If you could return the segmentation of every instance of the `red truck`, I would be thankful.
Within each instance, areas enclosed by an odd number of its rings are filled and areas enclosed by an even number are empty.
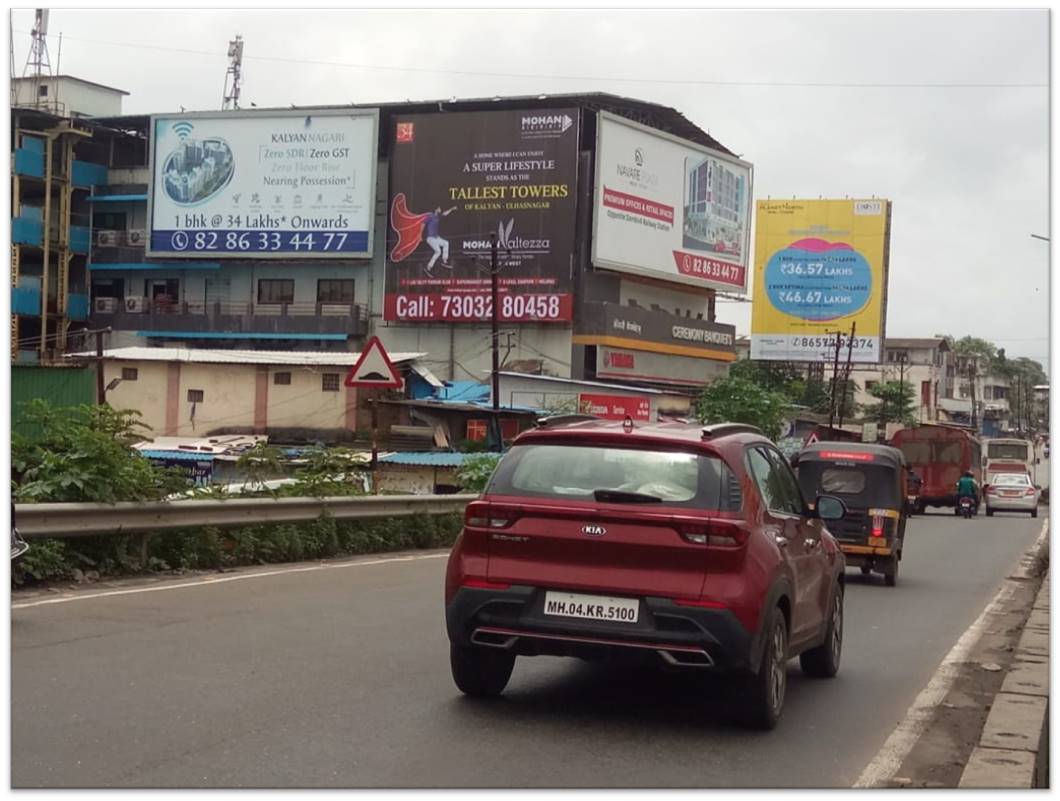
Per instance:
[[[892,436],[891,444],[902,451],[907,462],[922,480],[920,494],[916,502],[916,512],[922,514],[927,506],[957,508],[956,482],[966,472],[971,470],[978,484],[982,485],[982,448],[980,440],[971,432],[960,427],[934,424],[924,424],[913,428],[901,429]]]

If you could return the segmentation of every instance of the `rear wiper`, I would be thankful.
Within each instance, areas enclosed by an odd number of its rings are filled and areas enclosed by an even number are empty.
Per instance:
[[[663,498],[656,496],[642,493],[625,491],[610,489],[596,489],[593,493],[595,500],[605,502],[628,503],[654,503],[661,502]]]

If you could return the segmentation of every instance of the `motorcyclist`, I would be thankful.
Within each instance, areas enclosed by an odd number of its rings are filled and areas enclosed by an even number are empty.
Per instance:
[[[973,473],[969,470],[963,474],[956,484],[959,505],[961,497],[971,497],[977,510],[979,503],[979,488],[975,480]]]

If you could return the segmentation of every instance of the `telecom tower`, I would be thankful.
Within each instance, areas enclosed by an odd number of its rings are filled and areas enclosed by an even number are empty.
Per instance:
[[[40,93],[41,80],[44,75],[51,76],[52,72],[46,38],[48,31],[49,9],[36,9],[34,26],[31,35],[31,46],[23,72],[23,78],[30,74],[34,78],[31,89],[33,96],[31,102],[34,108],[47,107],[47,100],[42,101]]]
[[[229,64],[226,73],[224,94],[222,110],[239,110],[239,101],[241,86],[241,72],[243,49],[243,41],[241,35],[236,35],[235,39],[230,41],[228,50]]]

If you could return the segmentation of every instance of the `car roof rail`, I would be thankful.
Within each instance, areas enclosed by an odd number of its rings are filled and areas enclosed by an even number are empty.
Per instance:
[[[584,414],[559,414],[537,419],[535,423],[536,427],[546,427],[570,423],[593,421],[602,419],[596,415]]]
[[[702,427],[702,440],[707,440],[722,436],[743,433],[748,433],[765,436],[763,431],[759,428],[752,425],[741,423],[719,423]]]

